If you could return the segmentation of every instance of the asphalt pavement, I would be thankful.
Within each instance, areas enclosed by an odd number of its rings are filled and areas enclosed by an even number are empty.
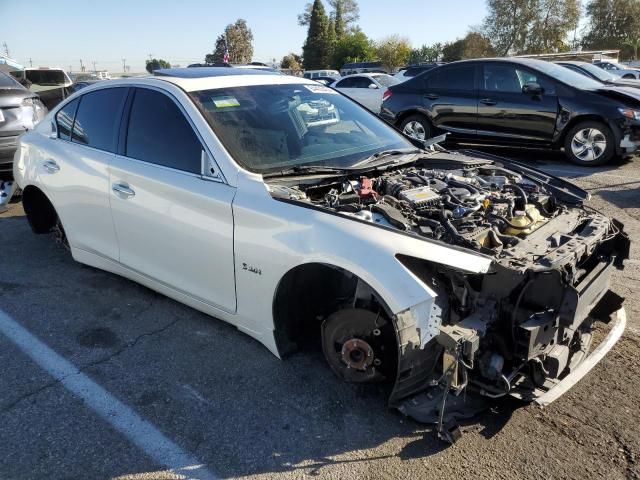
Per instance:
[[[640,379],[640,253],[635,242],[625,271],[615,273],[613,289],[627,299],[628,328],[620,342],[591,373],[556,403],[545,409],[509,400],[498,401],[494,409],[464,424],[462,440],[450,447],[437,440],[432,430],[386,408],[384,387],[346,385],[336,379],[318,350],[302,352],[282,362],[260,345],[234,328],[125,279],[74,262],[66,250],[46,236],[32,235],[19,202],[0,215],[0,478],[5,479],[304,478],[583,478],[640,479]],[[589,169],[567,164],[560,155],[539,151],[492,149],[492,153],[516,157],[555,175],[570,179],[593,194],[592,206],[622,221],[633,240],[640,238],[640,160]]]

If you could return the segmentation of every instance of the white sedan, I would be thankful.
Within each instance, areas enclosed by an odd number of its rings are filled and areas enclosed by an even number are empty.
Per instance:
[[[370,74],[356,74],[348,76],[334,82],[331,86],[358,102],[375,113],[379,113],[383,98],[384,93],[389,86],[400,83],[399,80],[390,75],[382,73],[372,73]]]
[[[588,193],[571,184],[523,165],[471,152],[448,152],[406,137],[335,90],[307,79],[227,68],[162,69],[153,77],[101,82],[79,91],[60,104],[34,129],[21,136],[14,161],[14,176],[23,192],[23,206],[34,233],[51,234],[68,247],[76,261],[123,276],[238,327],[280,357],[314,343],[321,348],[332,371],[349,382],[388,382],[393,385],[390,403],[420,421],[439,422],[438,431],[451,442],[458,436],[448,422],[458,414],[466,417],[477,403],[452,402],[456,411],[445,410],[447,398],[465,398],[463,391],[489,399],[506,395],[549,403],[586,373],[621,336],[625,321],[622,299],[608,290],[610,274],[628,256],[629,242],[620,223],[584,206]],[[592,325],[616,311],[617,317],[603,343],[589,356]]]

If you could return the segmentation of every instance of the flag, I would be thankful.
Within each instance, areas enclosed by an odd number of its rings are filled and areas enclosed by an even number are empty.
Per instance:
[[[228,47],[225,40],[225,45],[223,57],[223,62],[225,63],[229,63],[229,52]]]

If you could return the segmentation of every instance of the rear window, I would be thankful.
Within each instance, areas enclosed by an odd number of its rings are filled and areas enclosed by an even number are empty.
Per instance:
[[[79,103],[79,99],[76,99],[64,106],[56,115],[56,120],[58,135],[59,138],[66,140],[71,140],[71,132],[77,108]]]
[[[128,89],[121,86],[121,88],[110,88],[87,93],[81,97],[73,127],[72,142],[83,144],[95,148],[112,152],[116,151],[117,132],[119,127],[124,100]]]
[[[439,68],[423,77],[426,87],[430,89],[466,91],[471,91],[475,89],[475,83],[474,79],[475,73],[475,65],[461,65],[447,68]]]
[[[66,83],[67,80],[63,71],[61,70],[26,70],[26,77],[31,83],[39,85],[58,85]]]

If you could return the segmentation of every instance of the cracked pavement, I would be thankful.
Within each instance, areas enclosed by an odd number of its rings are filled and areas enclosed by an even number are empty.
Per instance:
[[[429,426],[419,425],[386,408],[383,388],[341,384],[327,368],[319,351],[302,352],[283,362],[236,329],[122,278],[74,263],[66,251],[46,236],[32,236],[19,203],[0,215],[0,309],[176,443],[225,478],[300,478],[311,476],[322,478],[558,478],[640,479],[640,381],[637,374],[640,367],[640,254],[635,243],[625,272],[616,272],[612,288],[627,298],[628,328],[620,342],[589,375],[557,402],[544,409],[508,400],[497,402],[493,410],[464,424],[465,436],[450,448],[436,440]],[[165,479],[177,477],[161,468],[0,334],[0,479],[69,478]],[[573,181],[593,193],[592,206],[622,221],[633,240],[640,238],[640,161],[593,169],[574,167],[545,152],[492,149],[492,153],[516,156]]]

